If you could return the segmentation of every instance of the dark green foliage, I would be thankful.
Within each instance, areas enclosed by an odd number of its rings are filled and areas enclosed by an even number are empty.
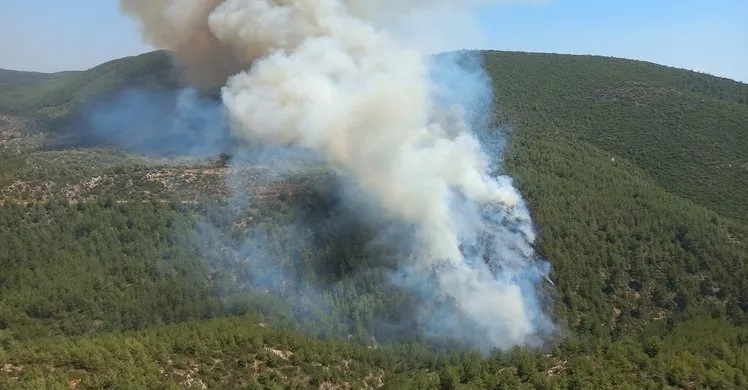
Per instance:
[[[38,84],[71,72],[63,72],[54,74],[35,72],[20,71],[0,69],[0,86],[7,88],[14,86],[19,86],[23,85],[26,86],[33,84]]]
[[[75,72],[64,72],[53,74],[41,74],[3,71],[0,75],[0,82],[6,77],[9,81],[9,86],[4,86],[0,92],[0,112],[27,117],[32,117],[44,121],[60,118],[90,102],[126,87],[139,86],[176,86],[176,75],[166,53],[158,51],[137,56],[114,60],[85,71]]]
[[[198,288],[207,278],[208,270],[200,260],[199,241],[190,238],[192,225],[189,220],[176,211],[158,204],[142,203],[115,205],[108,202],[71,205],[52,202],[25,206],[7,204],[0,209],[0,242],[4,243],[0,258],[3,270],[0,286],[0,310],[6,314],[5,325],[17,338],[28,338],[47,333],[80,334],[89,332],[139,328],[145,325],[166,322],[177,322],[204,316],[211,308],[204,289]]]
[[[723,308],[734,307],[732,319],[742,322],[748,274],[746,247],[748,232],[745,226],[664,191],[645,176],[638,175],[625,162],[613,163],[595,147],[556,139],[543,139],[517,134],[513,151],[506,162],[530,203],[542,232],[540,248],[554,265],[554,279],[559,289],[559,313],[570,321],[569,325],[585,332],[618,335],[634,333],[655,319],[661,322],[695,304]],[[517,149],[526,146],[533,148],[520,155]]]
[[[497,102],[496,121],[512,129],[504,165],[528,201],[540,233],[537,248],[553,265],[555,308],[561,342],[544,350],[510,350],[486,357],[443,345],[423,345],[411,313],[415,298],[387,284],[387,271],[397,265],[397,256],[368,245],[377,229],[351,221],[333,223],[336,202],[325,190],[329,177],[316,172],[312,183],[294,177],[278,189],[254,178],[245,188],[262,188],[241,213],[219,200],[229,192],[218,184],[223,176],[198,177],[187,184],[167,181],[165,190],[145,178],[207,168],[203,165],[165,166],[134,156],[100,149],[8,155],[0,161],[0,180],[8,201],[0,212],[0,388],[108,387],[169,388],[206,385],[210,388],[314,388],[334,386],[435,389],[533,389],[748,388],[748,187],[745,154],[748,149],[748,85],[641,62],[598,57],[485,52],[485,63],[494,80]],[[106,182],[72,204],[61,189],[75,187],[96,175]],[[143,58],[102,66],[134,75],[157,66]],[[47,195],[6,190],[19,181],[52,186]],[[49,98],[35,111],[77,103]],[[223,170],[228,154],[209,163]],[[129,68],[128,61],[146,65],[140,69]]]
[[[601,57],[501,52],[487,52],[484,62],[493,79],[501,118],[510,120],[518,130],[540,138],[561,140],[574,144],[582,142],[597,146],[608,158],[623,159],[635,165],[667,190],[707,207],[728,217],[748,222],[748,161],[745,154],[748,149],[748,85],[729,80],[643,62]]]
[[[0,316],[3,325],[14,339],[25,339],[51,334],[69,335],[143,328],[154,324],[180,322],[186,320],[258,312],[274,319],[274,325],[294,327],[301,321],[310,333],[325,337],[353,335],[357,340],[368,342],[373,336],[382,341],[411,338],[416,328],[404,314],[412,312],[413,298],[392,288],[385,294],[379,289],[386,284],[386,263],[375,260],[383,258],[363,250],[373,233],[322,216],[329,205],[312,190],[307,196],[294,198],[294,206],[271,199],[262,202],[242,216],[226,204],[185,205],[178,202],[117,201],[105,196],[98,201],[70,204],[64,200],[52,200],[24,205],[8,203],[0,207],[0,242],[5,243],[0,259],[4,271],[0,279]],[[310,221],[305,231],[286,226],[300,219]],[[386,329],[392,326],[402,327],[397,333]],[[348,246],[338,245],[342,238]]]
[[[355,388],[420,389],[622,389],[659,388],[742,388],[746,385],[748,350],[748,332],[717,321],[684,322],[689,329],[676,329],[655,357],[642,352],[637,344],[601,342],[591,351],[579,351],[568,342],[551,356],[517,349],[485,359],[468,354],[445,356],[411,344],[394,345],[375,349],[349,342],[314,340],[296,332],[280,330],[265,326],[260,317],[250,316],[235,319],[222,319],[154,327],[144,331],[93,336],[44,338],[26,341],[7,341],[0,343],[0,388],[32,388],[75,383],[82,389],[96,389],[105,386],[137,388],[166,388],[205,384],[209,388],[318,388],[322,386],[348,386]],[[707,336],[691,347],[685,344],[694,333]],[[709,358],[696,349],[711,349]],[[709,336],[716,331],[721,332],[719,336]],[[727,337],[727,342],[717,340]]]

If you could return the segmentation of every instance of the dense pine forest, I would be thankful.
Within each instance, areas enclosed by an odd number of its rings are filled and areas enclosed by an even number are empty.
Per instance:
[[[191,388],[586,389],[730,389],[748,386],[748,85],[703,74],[636,61],[600,57],[504,52],[481,53],[495,90],[494,128],[507,132],[507,149],[499,158],[527,200],[539,233],[538,250],[552,263],[552,283],[545,292],[558,326],[557,336],[541,348],[498,351],[485,355],[459,345],[424,339],[422,326],[410,313],[417,297],[388,283],[387,274],[403,260],[374,244],[377,228],[353,219],[339,219],[344,206],[332,190],[339,179],[322,165],[278,175],[261,166],[226,165],[226,155],[195,158],[148,156],[106,145],[78,143],[73,125],[77,113],[93,101],[105,99],[126,87],[144,85],[162,91],[177,83],[164,52],[156,52],[105,64],[85,72],[46,74],[0,71],[0,385],[10,389]],[[249,189],[239,198],[230,183]]]

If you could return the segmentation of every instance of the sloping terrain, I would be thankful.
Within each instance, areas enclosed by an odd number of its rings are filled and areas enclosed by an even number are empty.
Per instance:
[[[19,388],[98,388],[121,385],[158,388],[542,388],[554,389],[659,388],[748,388],[748,161],[748,84],[642,62],[600,57],[498,52],[485,52],[484,63],[494,81],[496,122],[512,129],[504,165],[530,204],[540,235],[538,249],[552,262],[553,296],[561,341],[543,350],[514,350],[483,357],[444,346],[424,346],[405,319],[412,297],[384,283],[386,270],[398,259],[367,249],[375,234],[361,226],[329,223],[335,202],[324,189],[331,178],[322,168],[277,178],[260,166],[225,167],[220,161],[157,159],[101,148],[48,151],[20,147],[0,149],[0,266],[0,387]],[[76,112],[89,101],[135,82],[167,85],[173,81],[163,52],[103,64],[87,72],[60,75],[0,92],[0,110],[8,140],[31,139],[33,122],[48,137],[54,137],[54,119]],[[234,204],[225,177],[237,169],[245,181],[229,181],[261,196]],[[257,241],[266,245],[268,262],[246,251]],[[285,225],[299,218],[310,222],[311,230],[299,232]]]
[[[643,171],[668,191],[691,200],[730,218],[748,222],[748,162],[745,157],[748,146],[748,85],[697,73],[641,62],[601,57],[517,53],[492,53],[486,56],[486,66],[493,77],[500,111],[524,130],[535,136],[586,142],[608,153],[611,158],[624,158]]]
[[[118,94],[126,88],[136,88],[146,90],[160,90],[174,88],[177,84],[177,75],[167,53],[161,51],[157,51],[137,56],[114,60],[85,71],[74,71],[49,74],[42,73],[0,70],[0,152],[6,153],[11,152],[17,153],[45,148],[80,146],[87,135],[75,120],[91,104]]]
[[[20,86],[25,86],[42,83],[57,78],[76,73],[76,72],[45,73],[39,72],[32,72],[0,69],[0,86],[6,88]]]
[[[0,113],[0,151],[3,155],[16,154],[26,151],[40,148],[44,143],[46,138],[44,133],[34,121],[5,114]]]
[[[250,189],[249,194],[255,197],[277,196],[281,192],[292,193],[307,187],[323,173],[322,167],[309,167],[302,175],[290,176],[279,175],[269,166],[250,164],[239,164],[229,167],[217,160],[189,158],[179,159],[154,159],[110,149],[89,148],[61,151],[48,151],[6,158],[4,162],[8,170],[0,174],[0,204],[7,202],[26,204],[30,203],[59,200],[69,203],[87,202],[105,199],[118,203],[135,202],[167,202],[196,203],[209,200],[223,199],[232,195],[235,187]],[[230,187],[226,179],[229,175],[234,179]]]
[[[139,86],[176,85],[173,69],[166,53],[158,51],[137,56],[114,60],[85,71],[48,74],[41,74],[29,72],[3,71],[0,75],[0,82],[3,86],[0,96],[0,113],[45,121],[53,120],[64,116],[89,102],[126,87]]]

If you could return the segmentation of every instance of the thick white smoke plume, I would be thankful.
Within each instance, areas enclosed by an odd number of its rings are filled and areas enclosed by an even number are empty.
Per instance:
[[[163,0],[157,1],[121,0],[123,9],[141,18],[145,37],[154,44],[173,51],[191,72],[194,81],[206,87],[223,83],[222,99],[232,121],[233,131],[248,140],[274,144],[300,146],[316,151],[345,172],[388,214],[415,227],[418,241],[406,267],[395,278],[396,282],[416,290],[427,302],[423,314],[434,334],[478,342],[482,348],[503,348],[534,343],[550,324],[540,308],[533,283],[548,271],[537,267],[531,245],[534,239],[531,221],[521,197],[507,177],[490,178],[491,162],[481,150],[481,144],[471,132],[470,108],[446,104],[433,80],[433,63],[418,44],[420,37],[400,39],[401,23],[387,23],[403,12],[428,14],[428,10],[451,8],[463,10],[476,1],[275,0]],[[434,29],[453,29],[441,24]]]

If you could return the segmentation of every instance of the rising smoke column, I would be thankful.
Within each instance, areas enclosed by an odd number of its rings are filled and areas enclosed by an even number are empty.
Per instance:
[[[536,262],[532,247],[534,236],[528,210],[508,177],[491,178],[491,162],[470,130],[469,109],[435,97],[431,63],[412,41],[400,42],[385,21],[392,12],[446,6],[457,7],[458,1],[418,1],[405,8],[398,2],[379,2],[371,0],[294,0],[156,1],[122,0],[124,10],[141,17],[146,38],[155,44],[172,50],[204,86],[225,79],[221,95],[236,134],[249,141],[304,147],[315,151],[344,172],[392,218],[415,226],[416,240],[407,263],[392,279],[419,294],[424,301],[422,316],[432,334],[470,342],[483,349],[532,344],[550,326],[535,291],[535,282],[549,271],[543,262]],[[192,38],[201,44],[190,47]]]
[[[251,62],[252,58],[244,58],[223,45],[212,33],[208,25],[208,16],[223,0],[120,0],[120,6],[123,12],[141,21],[141,32],[145,40],[157,47],[168,50],[173,53],[185,67],[185,73],[190,83],[205,89],[217,88],[224,84],[227,76],[238,72]]]

